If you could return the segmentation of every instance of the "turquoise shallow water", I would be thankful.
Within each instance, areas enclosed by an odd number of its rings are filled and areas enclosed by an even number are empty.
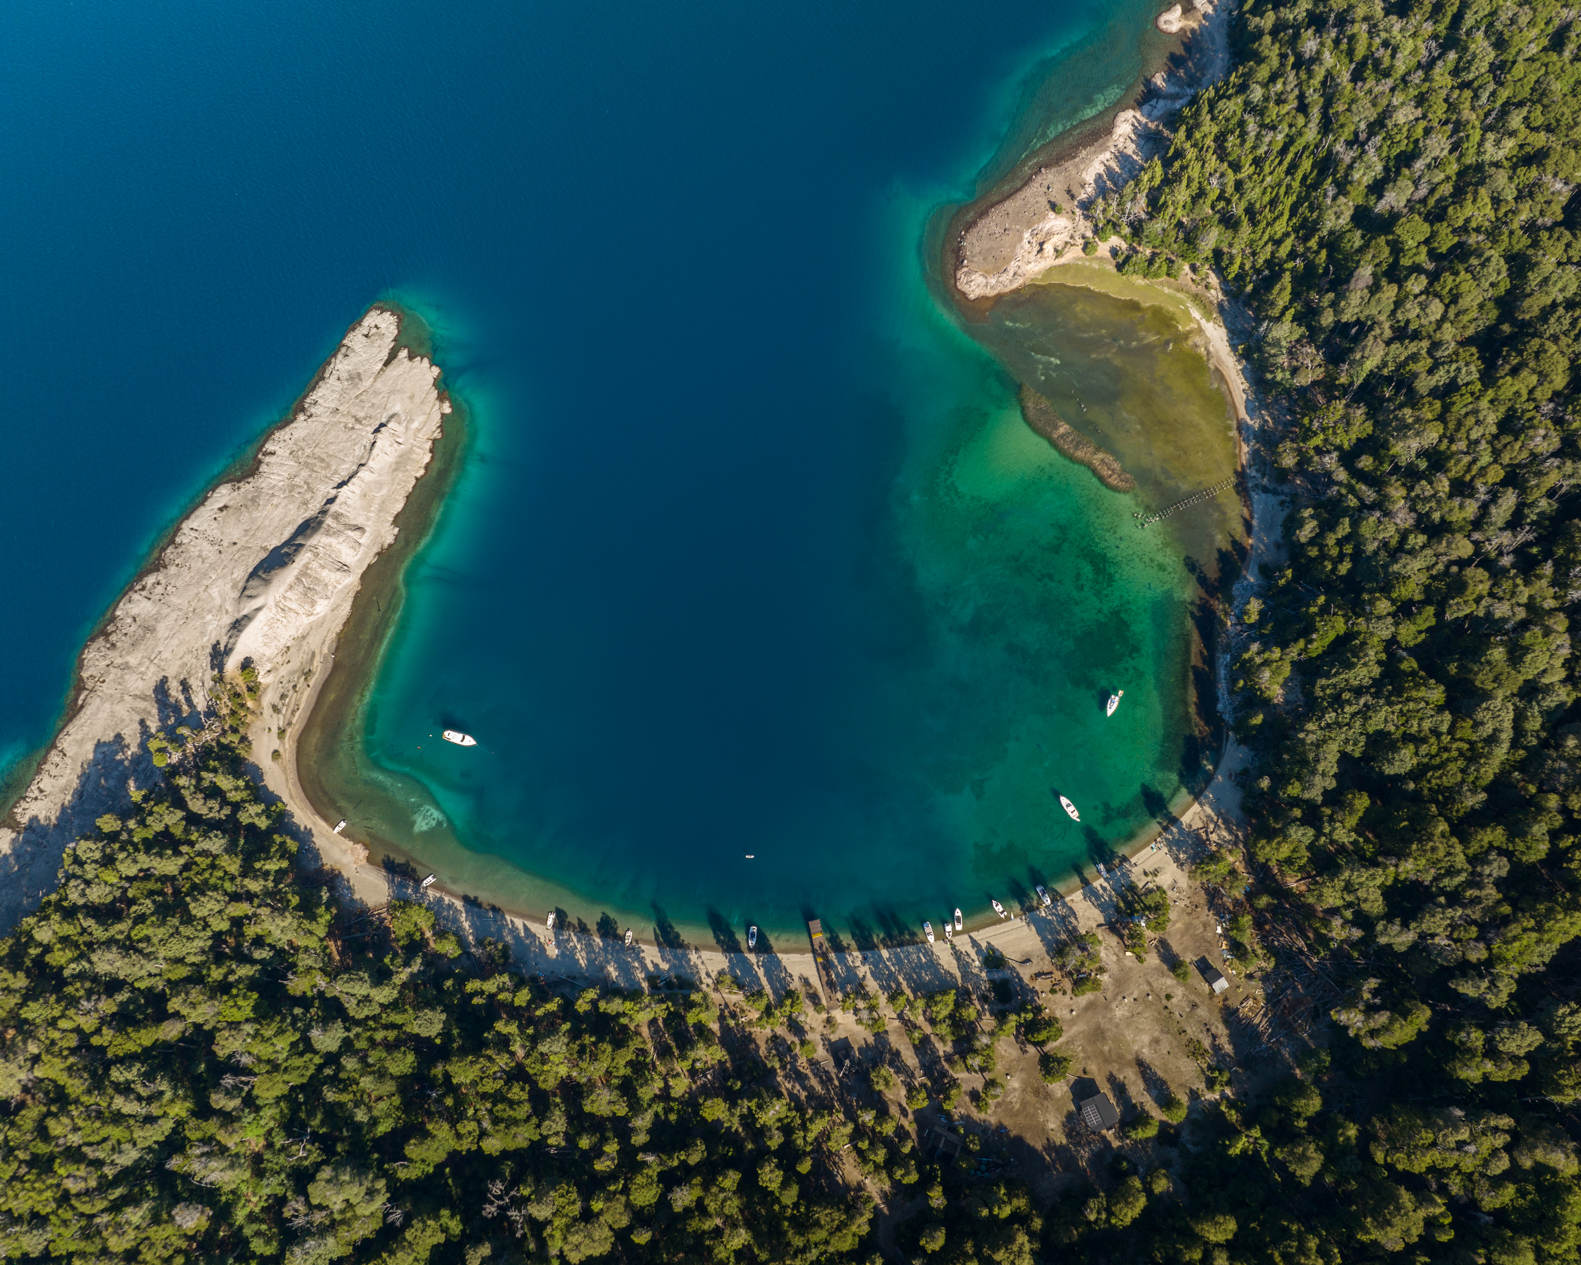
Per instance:
[[[55,419],[9,436],[18,482],[2,579],[39,612],[0,667],[0,749],[13,759],[46,736],[77,644],[162,526],[299,389],[345,324],[380,293],[410,303],[432,321],[448,380],[474,416],[464,473],[419,558],[381,670],[326,776],[356,826],[408,851],[460,889],[529,909],[554,898],[591,922],[601,909],[696,924],[792,926],[810,912],[893,931],[1070,869],[1132,835],[1178,791],[1187,714],[1187,576],[1168,538],[1130,531],[1130,504],[1040,445],[1015,417],[1012,380],[942,310],[928,284],[925,230],[935,209],[1007,169],[1028,142],[1112,100],[1139,71],[1154,6],[1119,0],[1099,4],[696,6],[239,6],[221,11],[168,2],[66,20],[40,4],[0,16],[0,47],[24,48],[0,141],[0,225],[10,236],[5,315],[13,353],[30,368],[17,415]],[[66,353],[87,312],[115,332],[86,364]],[[433,738],[444,724],[473,731],[482,745],[462,753]],[[1123,685],[1126,705],[1105,724],[1101,697]],[[1079,829],[1058,811],[1056,790],[1084,808]]]

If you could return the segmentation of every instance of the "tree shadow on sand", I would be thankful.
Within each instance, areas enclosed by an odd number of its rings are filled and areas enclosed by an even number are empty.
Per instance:
[[[655,941],[660,947],[677,950],[685,950],[690,947],[661,907],[654,903],[652,907],[654,914],[654,925]]]
[[[744,952],[743,947],[733,928],[720,912],[711,907],[707,911],[707,921],[716,944],[723,953],[735,955]]]

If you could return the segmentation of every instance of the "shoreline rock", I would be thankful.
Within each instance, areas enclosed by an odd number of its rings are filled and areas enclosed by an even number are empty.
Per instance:
[[[269,708],[290,700],[327,663],[366,566],[395,538],[394,518],[427,466],[450,403],[437,386],[440,369],[400,345],[401,316],[375,306],[352,327],[291,414],[265,438],[251,469],[212,488],[118,601],[83,650],[71,712],[0,831],[0,930],[11,927],[53,889],[65,846],[157,775],[146,743],[157,733],[181,743],[175,727],[201,728],[208,708],[207,686],[216,671],[234,672],[248,658],[257,672],[262,716],[255,730],[255,757],[272,785]]]

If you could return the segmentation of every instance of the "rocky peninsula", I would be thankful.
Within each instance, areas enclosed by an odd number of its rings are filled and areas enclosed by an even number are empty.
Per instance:
[[[54,887],[64,848],[153,777],[165,741],[179,749],[184,734],[205,724],[208,685],[216,672],[255,671],[260,706],[253,747],[272,789],[288,793],[287,760],[271,761],[271,738],[301,713],[314,675],[324,676],[366,567],[396,538],[396,516],[427,467],[451,403],[438,386],[439,368],[404,345],[401,314],[376,306],[353,325],[288,418],[267,435],[249,469],[216,485],[186,517],[118,602],[82,653],[68,718],[0,831],[0,927],[9,927]],[[290,802],[300,821],[306,806]]]
[[[956,243],[954,281],[959,294],[968,301],[990,298],[1013,291],[1079,250],[1094,228],[1086,213],[1100,196],[1121,188],[1169,145],[1167,121],[1197,93],[1226,73],[1229,65],[1229,24],[1234,5],[1227,0],[1195,0],[1189,11],[1176,4],[1157,19],[1160,31],[1180,37],[1180,45],[1169,66],[1145,81],[1133,105],[1117,111],[1109,133],[1039,167],[1014,191],[967,212]]]

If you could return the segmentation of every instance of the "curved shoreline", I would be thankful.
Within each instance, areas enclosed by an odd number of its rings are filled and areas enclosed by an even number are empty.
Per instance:
[[[1077,263],[1113,267],[1111,255],[1087,213],[1102,195],[1122,187],[1168,145],[1165,120],[1229,71],[1229,30],[1236,0],[1190,0],[1189,13],[1178,3],[1158,15],[1158,30],[1180,36],[1181,65],[1148,78],[1134,105],[1117,110],[1109,134],[1058,151],[1058,139],[1045,149],[1055,154],[1008,193],[999,188],[954,212],[940,252],[950,298],[968,313],[1029,285],[1056,282],[1055,270]],[[1247,551],[1220,615],[1221,624],[1243,605],[1256,584],[1259,565],[1280,555],[1284,506],[1275,490],[1254,480],[1251,454],[1267,450],[1267,419],[1231,346],[1226,318],[1246,316],[1234,310],[1216,277],[1208,273],[1205,286],[1168,287],[1190,290],[1184,306],[1203,335],[1209,368],[1220,379],[1233,416],[1237,471],[1248,521]],[[1118,850],[1129,859],[1172,837],[1185,840],[1188,849],[1215,838],[1239,840],[1246,830],[1238,781],[1249,757],[1230,731],[1227,649],[1222,638],[1212,648],[1217,712],[1225,730],[1222,750],[1208,785],[1170,806],[1168,823],[1141,831]],[[1097,467],[1106,454],[1087,440],[1068,447],[1027,414],[1028,387],[1021,387],[1026,423],[1072,461],[1090,467],[1108,486],[1116,487]],[[1090,284],[1070,274],[1056,278],[1060,284]],[[1097,243],[1097,257],[1089,257],[1082,248],[1087,239]]]

